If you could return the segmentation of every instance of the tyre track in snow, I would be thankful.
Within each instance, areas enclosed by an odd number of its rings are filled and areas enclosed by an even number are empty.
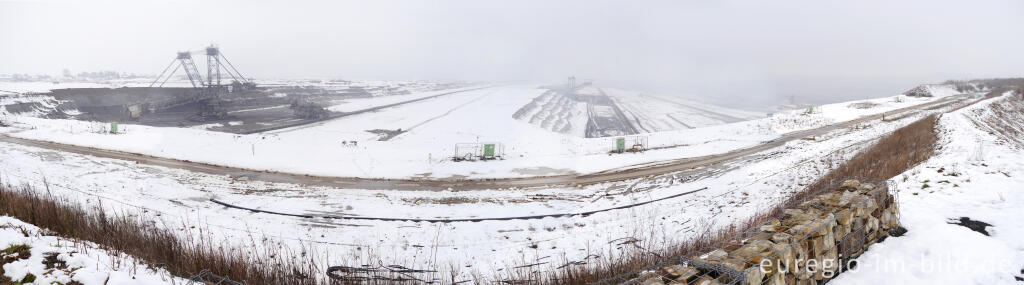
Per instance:
[[[588,216],[593,214],[615,210],[626,209],[700,192],[708,189],[708,187],[704,187],[698,189],[675,194],[668,196],[637,203],[596,210],[573,213],[563,213],[523,216],[499,217],[477,218],[438,218],[434,219],[426,218],[406,218],[384,217],[353,216],[317,215],[287,213],[274,211],[256,209],[235,205],[211,198],[210,202],[230,208],[245,210],[252,212],[294,217],[309,218],[360,220],[393,221],[419,222],[440,223],[465,222],[498,221],[523,220],[527,220],[549,218],[560,218],[576,216]]]
[[[218,175],[234,176],[270,182],[312,185],[349,189],[386,190],[465,191],[493,189],[556,187],[570,187],[628,180],[716,165],[738,160],[744,157],[782,146],[788,142],[811,136],[824,134],[836,130],[898,114],[923,110],[933,106],[966,100],[965,96],[952,96],[933,101],[808,130],[792,132],[755,146],[735,150],[721,154],[664,160],[586,174],[572,174],[515,178],[486,178],[394,179],[347,177],[327,177],[295,174],[231,167],[110,150],[11,137],[5,134],[0,134],[0,141],[56,150],[116,159]]]
[[[495,87],[497,86],[485,86],[481,87],[452,91],[430,96],[408,100],[384,105],[367,108],[349,112],[344,112],[332,115],[324,119],[312,122],[306,121],[301,121],[293,123],[275,126],[242,132],[239,134],[274,133],[302,129],[322,125],[329,121],[345,117],[366,113],[417,102],[454,94],[480,90]]]
[[[404,128],[399,134],[392,136],[387,137],[386,139],[382,139],[383,141],[387,141],[395,138],[403,134],[437,119],[450,115],[451,113],[468,105],[478,101],[483,98],[490,96],[494,94],[494,91],[474,98],[455,107],[450,109],[444,113],[440,115],[430,118],[424,121],[418,123],[410,127]]]

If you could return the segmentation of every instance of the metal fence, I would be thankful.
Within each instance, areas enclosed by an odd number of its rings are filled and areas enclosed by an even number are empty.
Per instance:
[[[189,282],[187,284],[217,285],[244,285],[244,283],[239,282],[231,280],[225,277],[220,276],[213,273],[209,269],[204,269],[197,274],[189,278]]]

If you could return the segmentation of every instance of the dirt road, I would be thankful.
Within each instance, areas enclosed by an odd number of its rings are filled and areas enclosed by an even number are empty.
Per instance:
[[[474,88],[465,89],[447,92],[435,95],[419,98],[378,106],[353,111],[334,114],[326,118],[317,120],[311,122],[307,120],[298,120],[294,122],[272,126],[237,132],[241,134],[251,134],[278,131],[287,129],[294,130],[322,125],[328,121],[336,119],[364,113],[372,112],[384,109],[403,105],[454,94],[491,88],[496,86],[491,85]]]
[[[472,179],[389,179],[346,177],[323,177],[262,171],[229,167],[101,149],[10,137],[5,135],[0,135],[0,142],[5,142],[109,158],[120,159],[145,164],[174,168],[217,175],[224,175],[271,182],[317,185],[349,189],[367,189],[424,190],[428,191],[445,190],[459,191],[467,190],[587,185],[606,182],[619,181],[687,170],[699,167],[708,167],[740,159],[744,157],[781,146],[787,142],[811,136],[820,135],[839,129],[908,112],[914,112],[954,101],[965,101],[967,96],[952,96],[943,99],[813,129],[788,133],[777,139],[755,146],[735,150],[727,153],[697,157],[674,159],[579,175],[574,174],[520,178]]]

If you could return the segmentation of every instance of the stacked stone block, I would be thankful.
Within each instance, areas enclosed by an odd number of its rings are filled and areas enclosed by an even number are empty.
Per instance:
[[[856,180],[847,180],[839,185],[783,210],[782,214],[745,233],[724,242],[714,248],[690,256],[682,263],[662,267],[655,271],[647,271],[626,283],[655,285],[660,284],[819,284],[829,280],[850,264],[851,260],[863,253],[870,245],[883,239],[899,228],[899,215],[897,203],[883,182],[866,183]]]

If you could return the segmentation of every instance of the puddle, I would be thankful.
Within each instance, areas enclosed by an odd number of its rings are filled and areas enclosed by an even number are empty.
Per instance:
[[[990,236],[989,232],[985,229],[988,227],[992,227],[992,225],[981,221],[973,220],[967,217],[962,217],[957,220],[952,220],[947,223],[952,224],[963,226],[968,228],[974,231],[982,234],[986,236]]]

